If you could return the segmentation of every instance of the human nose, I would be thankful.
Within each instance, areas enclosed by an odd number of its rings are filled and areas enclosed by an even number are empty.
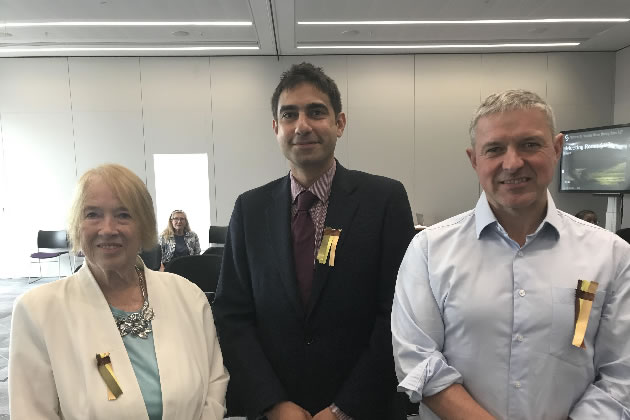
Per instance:
[[[101,228],[101,233],[105,235],[112,235],[117,233],[117,228],[118,226],[116,218],[112,216],[108,215],[107,215],[103,218],[103,222]]]
[[[304,113],[300,113],[297,120],[296,125],[296,134],[300,134],[301,135],[310,133],[312,130],[307,117]]]
[[[522,158],[517,150],[513,148],[508,148],[504,155],[503,164],[503,169],[507,171],[513,172],[521,168],[524,163]]]

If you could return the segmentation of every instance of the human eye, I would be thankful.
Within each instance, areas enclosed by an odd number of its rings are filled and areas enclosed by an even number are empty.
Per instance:
[[[310,109],[309,115],[310,113],[311,118],[322,118],[326,116],[327,114],[326,109],[322,108],[315,108],[311,110]]]
[[[98,217],[98,213],[95,211],[91,210],[87,210],[84,214],[84,218],[87,219],[94,219]]]
[[[529,141],[524,144],[525,149],[532,150],[538,149],[540,147],[540,143],[535,141]]]
[[[296,118],[297,114],[297,112],[293,111],[285,111],[281,113],[281,118],[284,120],[291,120]]]
[[[499,146],[491,146],[487,148],[486,148],[484,152],[485,155],[490,156],[494,156],[498,155],[502,152],[503,148]]]
[[[132,218],[131,214],[127,211],[120,211],[117,215],[117,217],[123,220],[128,220],[132,219]]]

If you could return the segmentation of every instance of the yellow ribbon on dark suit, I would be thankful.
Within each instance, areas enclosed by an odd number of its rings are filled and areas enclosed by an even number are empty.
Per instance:
[[[328,258],[329,266],[334,266],[335,257],[336,249],[339,238],[342,229],[335,229],[327,227],[324,230],[321,245],[318,251],[317,257],[317,261],[321,264],[325,264]]]
[[[594,281],[578,280],[578,287],[576,288],[575,305],[575,327],[572,345],[581,348],[585,348],[584,339],[593,303],[598,286],[598,283]]]
[[[109,352],[96,354],[97,367],[100,374],[107,386],[108,400],[114,400],[120,396],[123,393],[121,388],[115,375],[114,374],[109,354]]]

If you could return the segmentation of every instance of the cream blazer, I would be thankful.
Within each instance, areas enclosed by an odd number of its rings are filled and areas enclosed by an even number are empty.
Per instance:
[[[9,364],[9,395],[10,415],[12,420],[62,419],[74,420],[111,419],[149,420],[145,404],[130,361],[107,302],[86,264],[75,275],[30,290],[16,300],[12,318]],[[155,272],[145,268],[145,275],[149,300],[155,314],[152,326],[163,401],[163,420],[209,419],[220,420],[224,414],[224,401],[228,378],[217,339],[211,310],[205,295],[198,287],[182,277],[173,274]],[[97,369],[96,353],[110,352],[113,369],[124,393],[116,400],[108,401],[106,386]]]

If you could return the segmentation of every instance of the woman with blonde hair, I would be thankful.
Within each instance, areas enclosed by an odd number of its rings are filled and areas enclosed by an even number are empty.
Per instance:
[[[175,210],[170,214],[167,227],[162,233],[159,240],[162,252],[162,265],[165,266],[173,259],[183,256],[194,255],[199,255],[201,251],[199,239],[196,233],[191,230],[186,214],[183,210]]]
[[[173,419],[218,420],[223,418],[225,393],[228,380],[216,334],[211,310],[205,294],[195,285],[180,276],[149,270],[137,255],[141,248],[148,249],[156,244],[157,235],[153,204],[145,185],[133,172],[119,165],[107,164],[88,171],[79,180],[70,216],[69,233],[73,249],[85,253],[85,263],[78,272],[64,279],[34,288],[16,300],[12,319],[9,366],[9,402],[11,419],[27,419]]]

